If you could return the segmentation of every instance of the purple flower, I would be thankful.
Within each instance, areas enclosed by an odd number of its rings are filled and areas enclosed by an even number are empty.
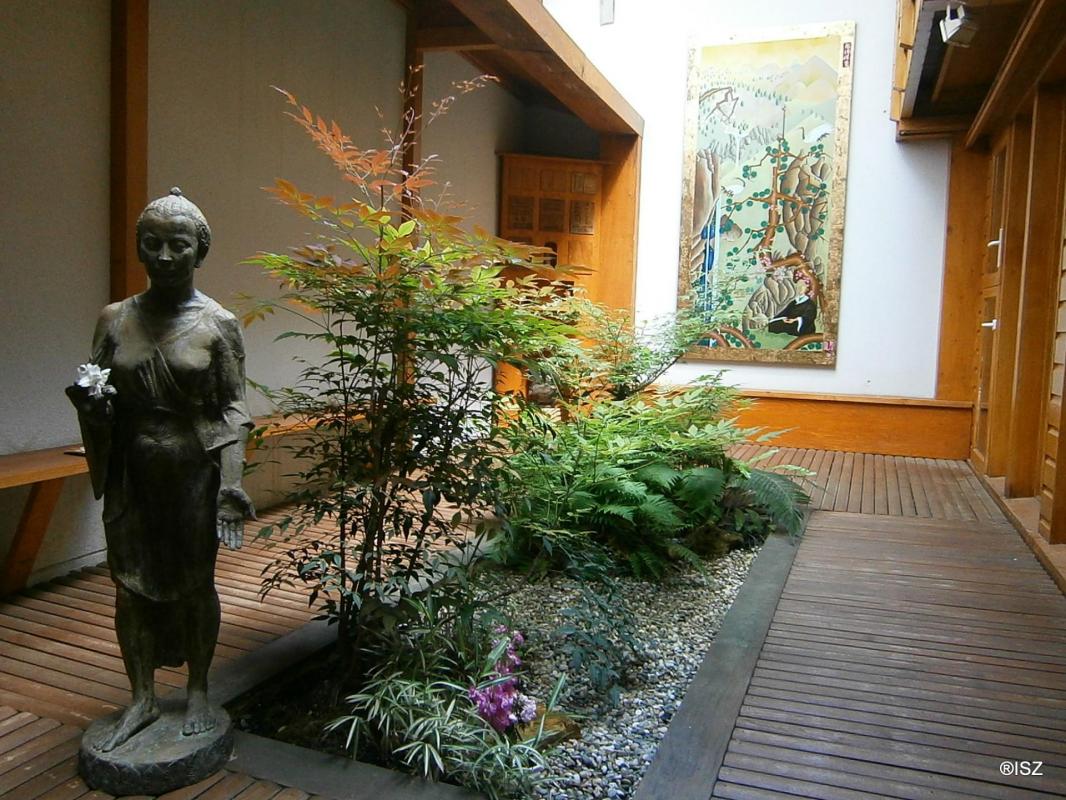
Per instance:
[[[537,708],[536,702],[533,698],[523,694],[519,694],[516,699],[519,701],[519,709],[517,713],[518,720],[523,723],[530,723],[536,718]]]
[[[536,704],[533,699],[519,693],[517,678],[508,677],[483,688],[471,687],[468,692],[469,699],[474,703],[480,716],[488,722],[499,732],[505,732],[520,721],[529,723],[536,715]],[[499,625],[493,629],[496,634],[508,634],[506,649],[490,674],[490,678],[500,678],[511,675],[521,667],[522,662],[517,653],[516,648],[525,642],[520,632],[509,632],[505,626]],[[494,646],[498,646],[504,639],[497,639]]]

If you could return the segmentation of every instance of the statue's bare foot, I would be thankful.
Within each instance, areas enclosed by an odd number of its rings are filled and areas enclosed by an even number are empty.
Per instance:
[[[213,729],[216,725],[216,721],[208,703],[206,693],[197,691],[189,694],[184,722],[182,730],[183,735],[196,735]]]
[[[129,706],[103,741],[97,744],[97,749],[102,752],[109,752],[124,743],[141,730],[156,720],[160,715],[160,710],[154,698],[135,702]]]

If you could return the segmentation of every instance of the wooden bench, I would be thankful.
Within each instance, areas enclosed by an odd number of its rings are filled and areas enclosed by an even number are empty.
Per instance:
[[[66,477],[89,472],[87,462],[83,455],[73,455],[68,452],[77,449],[79,445],[67,446],[0,456],[0,490],[27,485],[31,488],[0,575],[0,595],[7,595],[24,587],[31,572]]]
[[[70,476],[88,473],[88,465],[84,455],[71,453],[80,449],[80,443],[66,446],[16,453],[0,456],[0,490],[25,486],[31,487],[12,541],[0,571],[0,596],[5,596],[24,588],[31,573],[66,478]],[[264,439],[308,429],[307,424],[282,421],[276,417],[262,417],[255,420],[256,428],[265,427]]]

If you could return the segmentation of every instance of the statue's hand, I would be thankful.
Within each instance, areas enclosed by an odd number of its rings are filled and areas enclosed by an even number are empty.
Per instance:
[[[216,528],[218,539],[227,547],[231,549],[238,549],[243,545],[244,519],[255,519],[255,512],[253,504],[248,495],[240,487],[226,487],[220,489],[217,502],[217,515]]]
[[[115,387],[108,385],[100,386],[101,394],[93,394],[89,388],[73,384],[65,388],[66,394],[80,414],[93,424],[107,424],[112,418],[114,413],[111,398],[117,394]]]

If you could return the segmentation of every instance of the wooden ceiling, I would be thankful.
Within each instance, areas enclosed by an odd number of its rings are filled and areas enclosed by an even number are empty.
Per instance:
[[[948,46],[942,40],[938,24],[946,12],[949,0],[898,0],[898,40],[892,110],[899,139],[941,136],[965,132],[968,147],[976,145],[1016,112],[1036,86],[1066,78],[1066,18],[1065,0],[965,0],[967,15],[976,19],[977,31],[970,47]]]
[[[484,73],[496,76],[504,87],[526,103],[541,104],[570,111],[594,130],[608,134],[639,135],[643,133],[643,119],[594,66],[538,0],[402,0],[409,16],[409,47],[418,52],[451,51],[459,53]]]

